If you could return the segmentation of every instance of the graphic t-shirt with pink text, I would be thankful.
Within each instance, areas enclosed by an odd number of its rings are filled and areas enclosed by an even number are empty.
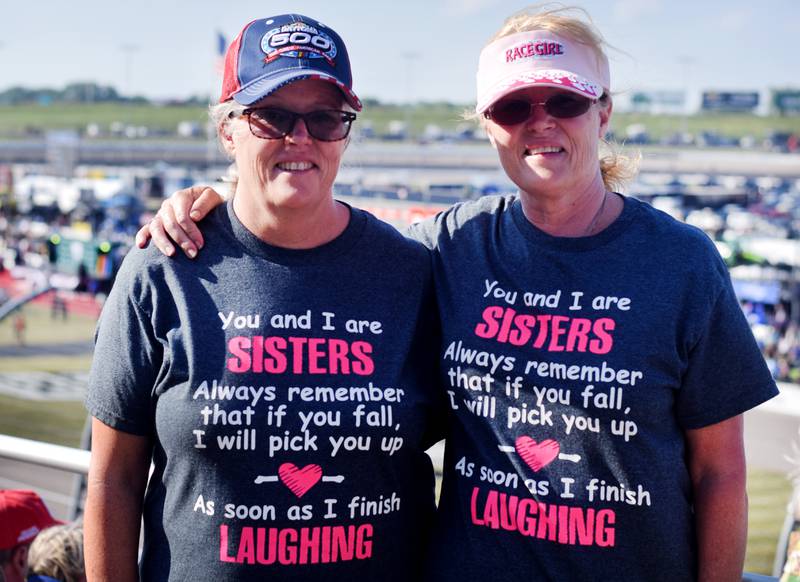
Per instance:
[[[404,581],[417,579],[433,514],[433,470],[424,449],[437,440],[442,412],[440,392],[435,390],[437,329],[433,304],[428,250],[356,208],[344,233],[324,246],[306,251],[281,249],[264,244],[241,225],[229,205],[218,208],[202,226],[207,244],[196,260],[165,258],[152,248],[129,253],[101,316],[87,402],[90,413],[112,428],[153,438],[154,472],[148,486],[144,507],[144,548],[140,570],[143,580],[341,580]]]
[[[582,238],[553,237],[534,227],[525,217],[517,197],[490,197],[456,207],[413,229],[411,234],[434,250],[434,281],[442,321],[441,376],[453,422],[447,436],[443,487],[428,579],[438,582],[492,581],[693,580],[696,570],[692,493],[684,431],[710,425],[739,414],[775,395],[777,391],[734,295],[725,266],[710,240],[703,234],[634,199],[626,198],[621,216],[599,235]]]

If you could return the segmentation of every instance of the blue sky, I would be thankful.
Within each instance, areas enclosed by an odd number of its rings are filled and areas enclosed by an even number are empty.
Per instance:
[[[503,0],[294,0],[281,2],[246,0],[211,1],[207,0],[3,0],[3,17],[0,21],[0,90],[13,85],[61,87],[69,81],[92,80],[151,97],[184,97],[198,93],[218,92],[220,80],[214,68],[215,34],[219,29],[231,40],[250,19],[291,11],[313,16],[337,30],[347,43],[353,66],[356,92],[362,97],[377,97],[383,101],[440,100],[468,103],[474,100],[474,76],[479,50],[507,16],[528,4]],[[800,0],[585,0],[572,3],[587,9],[608,41],[619,50],[611,52],[612,84],[616,92],[677,89],[762,90],[772,87],[800,87],[800,59],[796,48],[800,37]]]

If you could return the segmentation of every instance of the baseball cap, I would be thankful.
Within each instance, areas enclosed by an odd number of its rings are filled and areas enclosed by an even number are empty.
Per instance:
[[[54,519],[40,497],[35,492],[26,490],[0,490],[0,550],[10,549],[18,545],[32,541],[44,528],[64,523]]]
[[[343,41],[335,31],[314,19],[298,14],[285,14],[267,18],[254,20],[246,25],[228,48],[226,53],[220,102],[232,99],[243,105],[251,105],[285,85],[301,79],[317,79],[333,83],[340,89],[350,106],[360,112],[362,104],[352,89],[352,74],[347,51]]]
[[[535,86],[541,86],[561,88],[594,99],[600,98],[606,90],[610,89],[610,72],[607,58],[595,52],[592,47],[546,30],[534,30],[507,35],[495,40],[483,49],[480,56],[477,77],[477,103],[476,110],[480,115],[501,98],[517,90]]]

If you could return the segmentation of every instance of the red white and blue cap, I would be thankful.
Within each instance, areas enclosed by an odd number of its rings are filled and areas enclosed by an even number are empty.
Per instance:
[[[29,543],[43,530],[49,527],[63,523],[54,519],[38,494],[28,490],[0,490],[0,550],[12,549],[18,545]]]
[[[543,86],[561,88],[584,96],[591,99],[599,99],[605,91],[610,90],[610,73],[608,60],[589,46],[545,30],[535,30],[511,34],[495,40],[484,48],[480,56],[477,78],[477,100],[476,111],[481,114],[501,98],[515,91],[534,86]]]
[[[299,14],[286,14],[252,21],[246,25],[228,48],[225,58],[222,89],[220,103],[232,99],[240,104],[250,106],[285,85],[303,79],[317,79],[335,84],[341,91],[349,105],[359,112],[363,106],[352,89],[352,75],[347,50],[340,36],[330,28],[315,20]]]

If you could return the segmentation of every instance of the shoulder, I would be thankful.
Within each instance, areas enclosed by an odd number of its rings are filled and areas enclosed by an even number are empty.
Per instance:
[[[152,242],[144,248],[133,247],[128,251],[115,277],[112,293],[127,295],[136,302],[142,304],[163,300],[163,296],[176,286],[196,277],[199,269],[219,261],[219,257],[227,243],[224,236],[220,237],[218,225],[214,225],[214,221],[208,219],[203,231],[207,247],[194,259],[189,259],[179,248],[173,257],[164,256]]]
[[[427,260],[428,256],[428,251],[422,243],[401,233],[393,226],[377,218],[367,211],[352,208],[354,219],[363,219],[365,223],[364,233],[365,243],[379,253],[391,252],[397,254]]]
[[[644,202],[631,198],[627,201],[633,206],[634,226],[631,231],[637,233],[634,240],[626,240],[632,263],[641,262],[657,268],[664,278],[671,278],[684,283],[706,289],[714,296],[729,283],[728,269],[713,240],[701,229],[684,223]]]
[[[458,232],[475,229],[484,230],[487,224],[500,220],[511,208],[518,197],[514,195],[496,195],[482,197],[476,200],[459,203],[429,219],[412,225],[407,231],[408,235],[432,249],[444,241],[449,240]]]
[[[668,214],[634,198],[628,198],[629,203],[634,206],[636,220],[651,240],[660,248],[674,252],[684,253],[689,258],[711,259],[719,256],[716,246],[709,236],[699,228],[680,221]]]

